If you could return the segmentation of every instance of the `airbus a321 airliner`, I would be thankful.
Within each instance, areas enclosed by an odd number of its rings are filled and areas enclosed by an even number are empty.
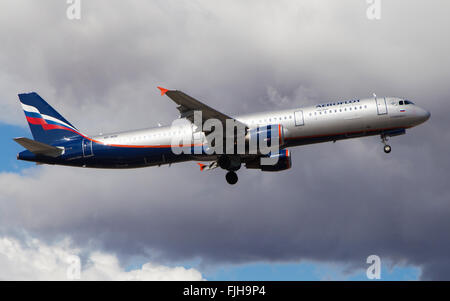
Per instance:
[[[93,136],[86,136],[55,110],[35,92],[18,95],[34,139],[18,138],[13,139],[27,149],[17,155],[17,159],[35,162],[39,164],[52,164],[92,168],[133,168],[159,165],[188,161],[203,161],[209,164],[198,163],[201,171],[218,167],[227,170],[226,179],[229,184],[235,184],[238,180],[236,172],[243,164],[247,168],[259,169],[263,171],[280,171],[292,168],[290,147],[380,134],[385,153],[391,153],[391,147],[387,143],[388,137],[405,134],[405,130],[418,125],[429,119],[430,113],[407,99],[392,97],[378,97],[374,94],[372,98],[337,101],[294,109],[272,111],[231,117],[212,108],[180,91],[160,88],[161,95],[166,95],[176,103],[181,114],[180,118],[186,121],[183,126],[162,126],[154,128]],[[245,144],[251,139],[263,139],[270,142],[272,132],[276,128],[279,149],[265,154],[260,152],[252,153],[246,151],[242,153],[217,152],[212,154],[204,151],[204,147],[211,143],[208,139],[208,132],[194,125],[194,112],[201,112],[201,123],[213,118],[224,124],[231,120],[244,128]],[[199,140],[203,151],[178,153],[173,151],[177,147],[196,147]],[[270,158],[277,158],[276,163],[271,165],[262,165],[261,157]],[[175,136],[188,143],[173,146]],[[237,136],[237,132],[232,133]]]

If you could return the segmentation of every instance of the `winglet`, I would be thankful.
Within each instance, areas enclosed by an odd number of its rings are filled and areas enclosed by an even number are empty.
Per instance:
[[[197,163],[200,167],[200,171],[203,171],[207,165],[201,163]]]
[[[161,92],[161,96],[165,95],[167,91],[168,92],[170,90],[163,88],[159,86],[157,87]]]

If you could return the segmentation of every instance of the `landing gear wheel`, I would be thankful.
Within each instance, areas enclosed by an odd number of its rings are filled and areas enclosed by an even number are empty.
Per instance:
[[[384,145],[384,152],[386,153],[390,153],[391,151],[391,146],[387,144],[388,138],[385,134],[381,134],[381,139]]]
[[[232,185],[236,184],[238,180],[238,178],[237,174],[233,171],[229,171],[228,173],[227,171],[226,178],[227,182]]]

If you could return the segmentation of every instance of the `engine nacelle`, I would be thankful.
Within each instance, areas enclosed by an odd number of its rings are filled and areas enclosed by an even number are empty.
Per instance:
[[[255,128],[249,130],[245,137],[246,146],[249,150],[254,152],[256,149],[256,153],[260,153],[260,143],[264,146],[271,147],[274,140],[278,141],[278,146],[281,147],[284,143],[284,129],[283,125],[279,124],[272,124],[274,125],[259,126]],[[264,141],[260,141],[260,139],[264,139]]]
[[[292,167],[291,154],[289,150],[287,149],[283,149],[278,152],[278,153],[270,155],[270,158],[278,158],[278,160],[275,164],[271,165],[262,165],[261,162],[261,158],[259,158],[255,161],[246,163],[246,167],[252,169],[260,169],[263,171],[280,171],[289,169]]]

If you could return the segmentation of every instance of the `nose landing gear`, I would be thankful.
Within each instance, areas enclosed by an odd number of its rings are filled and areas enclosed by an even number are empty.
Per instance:
[[[232,171],[228,171],[226,175],[226,179],[229,184],[232,185],[236,184],[238,180],[238,176],[237,176],[236,172]]]
[[[390,153],[392,149],[391,150],[391,146],[387,144],[387,140],[388,140],[387,136],[382,134],[381,137],[382,141],[384,145],[384,152],[386,153]]]

